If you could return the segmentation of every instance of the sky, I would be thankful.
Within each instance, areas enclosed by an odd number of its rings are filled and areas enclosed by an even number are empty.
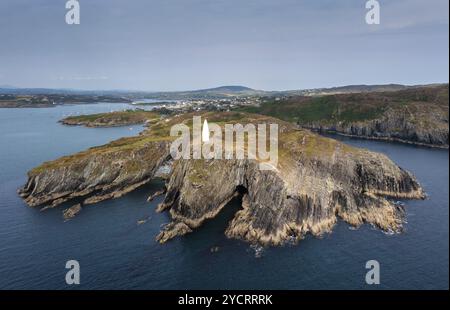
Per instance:
[[[264,90],[282,90],[327,87],[355,84],[375,84],[398,83],[411,85],[449,81],[449,0],[379,0],[381,11],[380,25],[369,25],[365,22],[366,0],[128,0],[80,0],[80,25],[69,25],[65,22],[66,0],[0,0],[0,85],[23,87],[71,88],[78,89],[111,89],[161,91],[200,89],[225,85],[241,85]]]

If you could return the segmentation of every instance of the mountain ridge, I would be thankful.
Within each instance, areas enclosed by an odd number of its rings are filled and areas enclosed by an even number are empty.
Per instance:
[[[296,93],[303,94],[317,94],[340,93],[362,92],[385,91],[393,91],[419,87],[430,87],[442,85],[448,85],[448,81],[441,83],[435,83],[414,85],[394,84],[396,83],[384,84],[355,84],[332,87],[322,87],[305,89],[277,90],[262,90],[256,89],[242,85],[224,85],[215,87],[200,89],[173,91],[156,91],[134,90],[115,89],[105,90],[89,90],[66,88],[53,88],[39,87],[35,88],[23,87],[18,87],[11,85],[0,85],[0,94],[63,94],[94,94],[98,95],[117,94],[121,95],[128,94],[137,94],[156,95],[165,94],[165,95],[205,93],[250,93],[268,95],[283,94],[288,95]]]

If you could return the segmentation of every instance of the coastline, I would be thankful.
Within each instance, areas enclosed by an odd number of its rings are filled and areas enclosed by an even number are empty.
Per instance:
[[[307,129],[325,136],[328,134],[333,135],[337,135],[352,138],[358,139],[375,141],[390,142],[404,144],[429,148],[436,149],[449,150],[449,145],[444,145],[428,144],[419,142],[415,142],[403,139],[398,138],[384,137],[362,136],[358,135],[354,135],[348,134],[333,130],[322,130],[309,127],[300,126],[299,128]]]

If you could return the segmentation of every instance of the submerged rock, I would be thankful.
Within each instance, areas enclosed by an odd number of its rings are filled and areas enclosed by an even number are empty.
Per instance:
[[[157,197],[162,195],[166,193],[166,189],[165,188],[160,190],[159,190],[155,192],[147,198],[147,202],[151,202],[152,201]]]
[[[151,219],[150,215],[149,217],[142,219],[137,221],[137,225],[141,225],[146,223],[147,221]]]

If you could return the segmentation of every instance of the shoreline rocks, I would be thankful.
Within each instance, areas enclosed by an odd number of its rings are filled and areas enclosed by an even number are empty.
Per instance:
[[[81,204],[77,204],[63,211],[63,217],[65,220],[69,220],[73,218],[80,212],[81,212],[82,208]]]

